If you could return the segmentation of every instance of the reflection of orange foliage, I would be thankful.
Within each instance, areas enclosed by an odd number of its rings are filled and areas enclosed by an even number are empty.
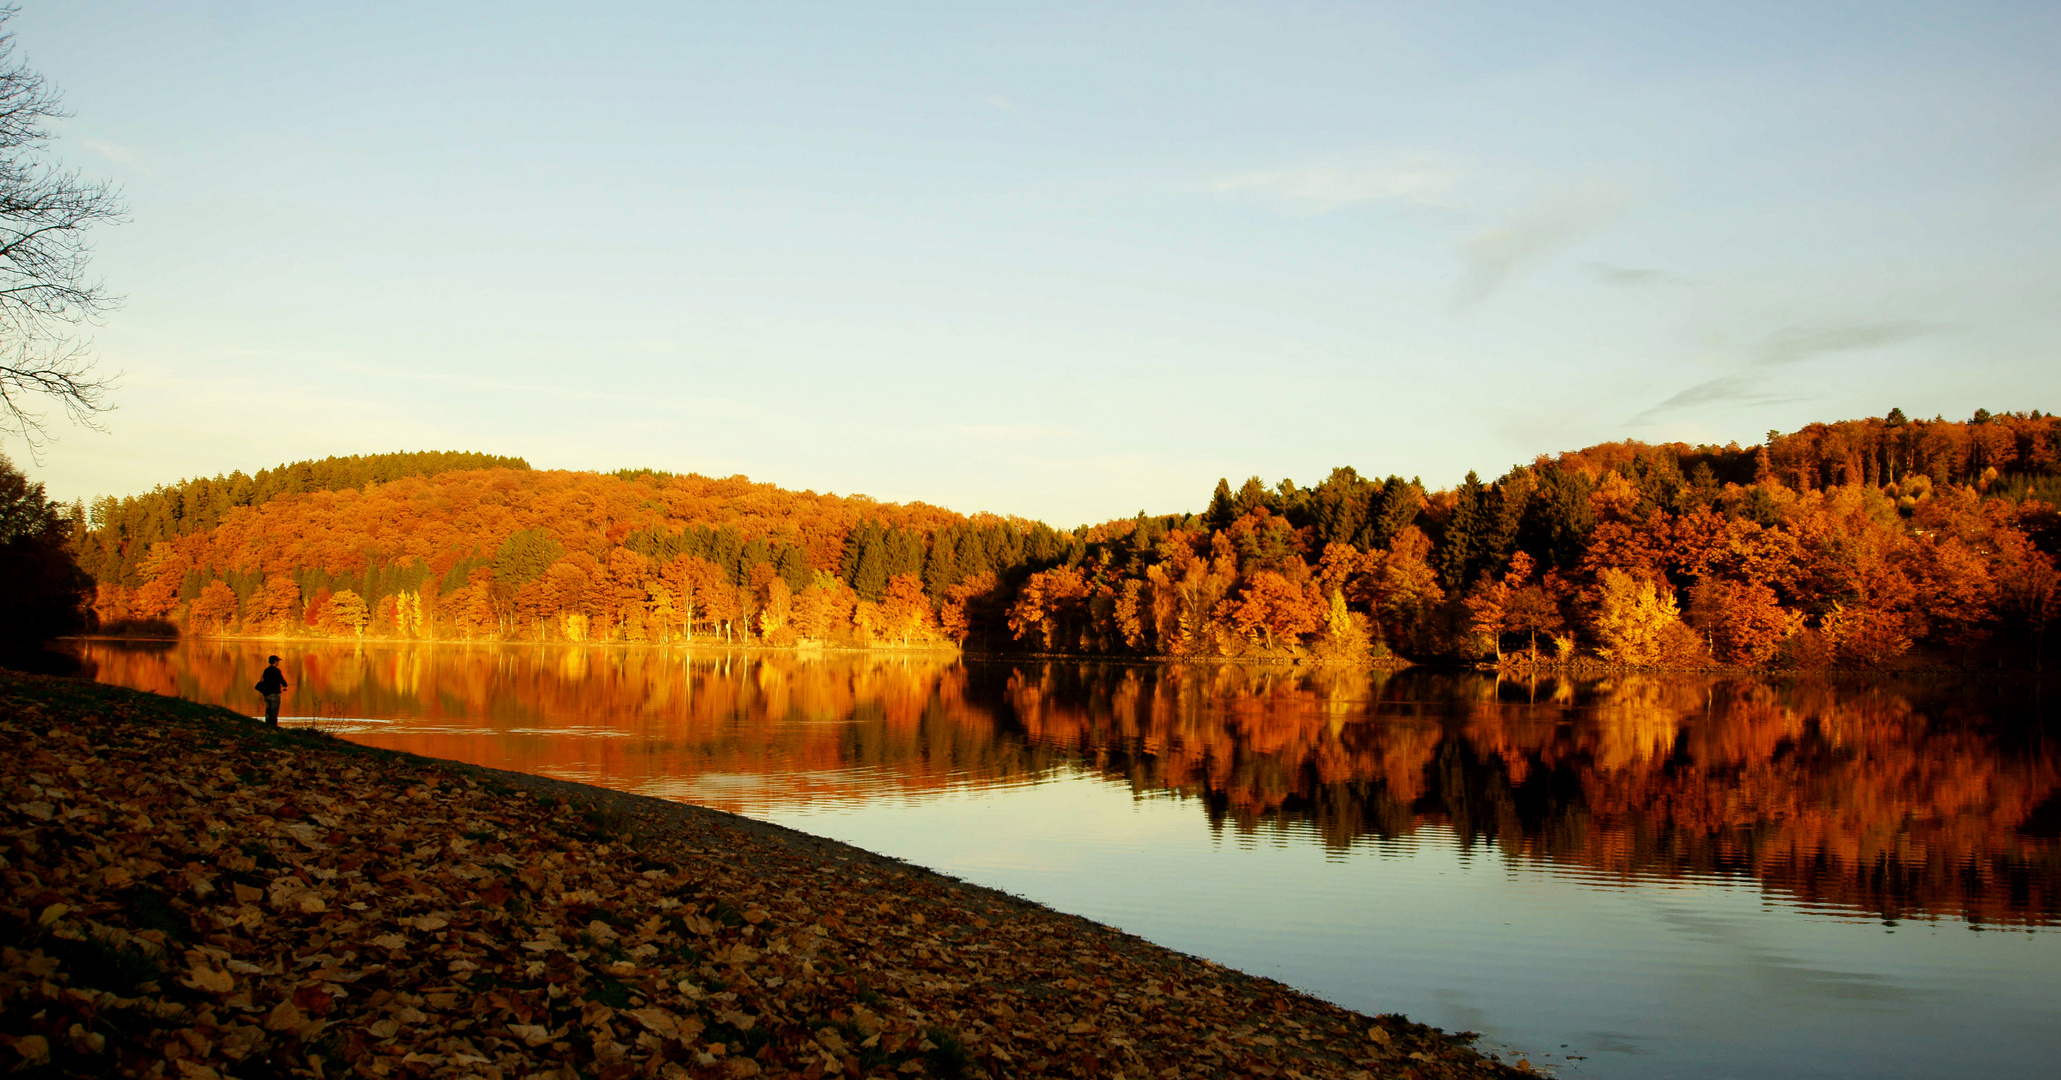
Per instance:
[[[1203,797],[1249,829],[1268,814],[1311,818],[1333,845],[1437,822],[1498,843],[1513,856],[1571,863],[1615,876],[1742,871],[1802,900],[1883,915],[1954,914],[1987,921],[2050,922],[2061,913],[2061,848],[2018,832],[2043,801],[2061,792],[2061,763],[2051,751],[2013,755],[1968,725],[1942,726],[1898,694],[1815,685],[1781,689],[1759,682],[1629,676],[1580,687],[1565,679],[1521,688],[1482,677],[1419,674],[1374,681],[1275,668],[1119,669],[1057,664],[1018,668],[1009,686],[1010,705],[1031,738],[1076,749],[1142,788],[1165,788]]]
[[[2061,797],[2061,754],[2045,743],[2009,741],[2005,715],[1986,715],[1965,688],[1627,676],[1582,685],[1566,678],[1522,685],[1483,674],[1374,674],[1275,666],[1113,666],[1082,662],[968,666],[934,658],[752,656],[657,649],[477,646],[355,648],[339,645],[308,650],[289,662],[289,713],[423,721],[352,737],[393,748],[749,809],[770,800],[859,798],[886,783],[902,791],[1013,782],[1072,759],[1141,790],[1170,790],[1205,800],[1213,820],[1252,827],[1308,819],[1334,847],[1434,826],[1497,845],[1508,855],[1618,878],[1741,873],[1800,901],[1888,917],[1949,914],[1984,921],[2048,924],[2061,919],[2061,844],[2020,831]],[[251,707],[264,647],[193,641],[171,650],[88,644],[102,680],[195,699]],[[705,776],[740,784],[728,790],[698,782]]]
[[[888,782],[913,793],[964,783],[1008,782],[1050,768],[1051,755],[998,740],[994,717],[966,700],[964,669],[933,658],[846,657],[831,661],[648,649],[514,646],[366,647],[320,645],[298,651],[285,665],[293,685],[285,711],[289,716],[395,720],[391,730],[352,731],[351,739],[369,744],[529,773],[563,776],[629,790],[667,792],[704,775],[766,775],[778,791],[831,800],[859,795],[861,784]],[[249,710],[265,646],[196,640],[162,651],[94,644],[87,649],[102,681]],[[749,809],[768,792],[759,784],[729,792],[697,786],[694,801],[735,810]]]

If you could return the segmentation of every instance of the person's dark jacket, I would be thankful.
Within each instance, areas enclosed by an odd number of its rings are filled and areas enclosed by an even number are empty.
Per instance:
[[[275,667],[267,666],[257,686],[261,693],[269,695],[281,693],[288,685],[279,669]]]

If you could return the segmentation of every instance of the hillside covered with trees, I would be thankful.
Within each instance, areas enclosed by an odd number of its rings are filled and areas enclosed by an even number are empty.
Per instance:
[[[1982,665],[2037,663],[2056,613],[2061,516],[2061,419],[2036,412],[1911,421],[1895,410],[1885,417],[1808,426],[1749,448],[1619,442],[1551,456],[1445,490],[1341,467],[1316,485],[1221,482],[1202,512],[1130,518],[1062,532],[1034,522],[649,470],[604,474],[529,470],[520,460],[445,453],[338,459],[180,485],[74,512],[74,549],[95,583],[93,615],[106,630],[166,621],[189,633],[792,645],[944,645],[1119,656],[1487,659],[1532,663],[1589,658],[1626,665],[1889,666],[1918,657]]]

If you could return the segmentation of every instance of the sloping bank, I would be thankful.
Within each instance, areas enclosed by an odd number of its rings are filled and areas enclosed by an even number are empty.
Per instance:
[[[1521,1075],[1435,1030],[1392,1016],[1370,1018],[1029,902],[828,841],[714,811],[355,746],[317,733],[273,730],[224,710],[91,683],[0,672],[0,773],[7,799],[0,834],[0,1070],[175,1077],[743,1077],[763,1075],[1484,1077]]]

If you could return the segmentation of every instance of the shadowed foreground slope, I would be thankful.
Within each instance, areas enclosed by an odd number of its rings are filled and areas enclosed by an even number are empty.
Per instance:
[[[1021,900],[841,845],[704,809],[357,747],[317,734],[267,729],[226,711],[90,683],[0,673],[0,776],[8,799],[0,829],[0,1044],[32,1074],[224,1077],[928,1075],[1478,1077],[1519,1075],[1432,1029],[1394,1017],[1370,1018]]]

